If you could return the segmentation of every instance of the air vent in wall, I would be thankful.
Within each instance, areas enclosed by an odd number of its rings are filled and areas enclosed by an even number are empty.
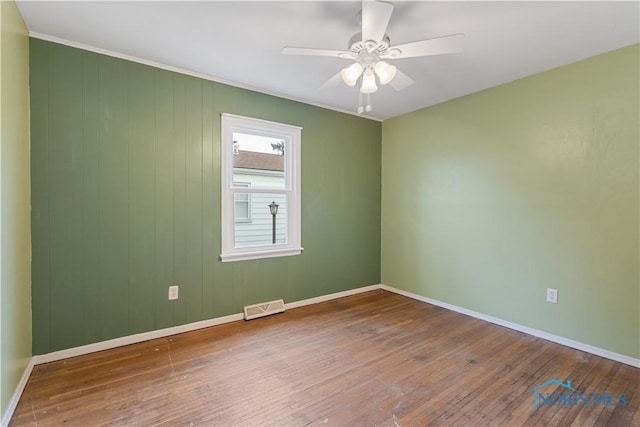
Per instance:
[[[245,306],[244,309],[244,319],[248,320],[273,314],[280,313],[285,311],[284,302],[282,299],[278,300]]]

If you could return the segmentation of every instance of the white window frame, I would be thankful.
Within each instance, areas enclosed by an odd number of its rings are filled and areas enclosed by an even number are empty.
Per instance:
[[[301,244],[301,135],[302,127],[295,126],[235,115],[222,113],[221,118],[221,248],[220,261],[225,262],[297,255],[303,251]],[[234,212],[235,203],[234,196],[236,192],[249,193],[281,193],[287,196],[287,243],[252,247],[236,248],[234,236],[235,227]],[[233,186],[233,132],[253,134],[285,140],[285,188],[252,188],[249,192],[246,188]]]

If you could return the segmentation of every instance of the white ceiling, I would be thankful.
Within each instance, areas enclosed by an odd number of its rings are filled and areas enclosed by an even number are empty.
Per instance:
[[[162,2],[146,1],[94,2],[18,1],[18,5],[31,35],[117,56],[182,70],[222,82],[344,111],[355,113],[358,103],[358,89],[341,85],[331,89],[319,90],[319,86],[350,62],[339,58],[285,56],[280,53],[284,46],[310,47],[346,50],[348,39],[360,29],[356,16],[362,3],[351,1],[264,1]],[[386,119],[638,42],[640,38],[640,3],[636,1],[617,2],[605,1],[570,2],[478,1],[411,2],[392,1],[395,7],[387,32],[393,45],[462,32],[466,34],[464,52],[455,54],[389,61],[415,80],[415,84],[398,93],[386,85],[372,96],[373,110],[368,117]]]

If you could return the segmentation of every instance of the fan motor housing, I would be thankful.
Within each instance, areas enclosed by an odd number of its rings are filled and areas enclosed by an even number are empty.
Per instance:
[[[369,40],[365,41],[362,40],[362,32],[358,32],[351,37],[348,43],[348,50],[356,55],[360,55],[364,51],[370,53],[375,53],[377,54],[385,52],[390,46],[390,40],[387,34],[385,34],[382,40],[378,42],[373,40]]]

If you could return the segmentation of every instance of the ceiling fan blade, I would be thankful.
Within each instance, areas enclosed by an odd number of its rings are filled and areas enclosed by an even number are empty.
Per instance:
[[[322,90],[329,89],[334,87],[338,85],[343,81],[342,79],[341,72],[339,72],[336,74],[324,83],[319,89]]]
[[[395,90],[399,91],[404,89],[414,83],[413,79],[412,79],[405,74],[399,70],[396,70],[396,73],[393,79],[389,83]]]
[[[394,8],[393,4],[375,1],[365,1],[362,2],[362,38],[363,42],[370,40],[378,42],[382,41],[386,32],[389,21]]]
[[[464,34],[457,34],[419,41],[395,46],[392,47],[382,56],[386,58],[398,59],[422,56],[426,56],[443,54],[456,53],[463,50]]]
[[[352,55],[351,52],[338,50],[319,49],[313,48],[287,47],[284,47],[281,54],[290,55],[322,56],[337,57],[347,59],[352,59]]]

